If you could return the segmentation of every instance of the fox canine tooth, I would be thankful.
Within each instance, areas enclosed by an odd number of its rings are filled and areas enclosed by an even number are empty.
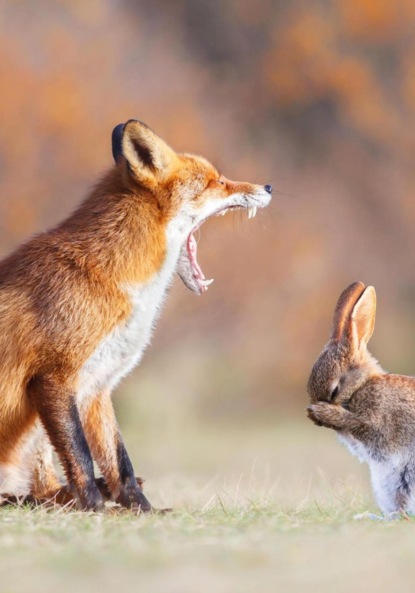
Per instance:
[[[253,206],[255,207],[252,207],[248,208],[248,218],[250,219],[255,217],[257,212],[257,207]]]
[[[210,279],[206,280],[203,280],[202,282],[205,287],[207,287],[211,284],[213,283],[214,279]]]

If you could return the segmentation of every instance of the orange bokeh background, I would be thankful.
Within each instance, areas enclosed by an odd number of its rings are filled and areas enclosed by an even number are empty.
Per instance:
[[[228,177],[272,184],[275,189],[272,206],[248,223],[246,216],[230,216],[207,222],[200,233],[199,258],[207,275],[216,279],[208,293],[198,299],[176,280],[150,350],[132,379],[140,393],[140,376],[151,377],[149,392],[168,377],[169,397],[186,399],[198,414],[220,419],[258,418],[272,411],[288,413],[306,405],[306,377],[328,334],[334,304],[343,287],[357,279],[375,285],[378,293],[378,321],[371,348],[387,369],[409,373],[415,370],[415,172],[415,36],[415,4],[410,0],[343,0],[287,3],[281,0],[232,0],[228,2],[193,0],[148,1],[118,0],[40,0],[34,3],[16,2],[2,3],[0,21],[0,253],[2,257],[29,235],[48,228],[70,212],[111,162],[110,136],[113,126],[132,117],[142,119],[178,150],[200,153],[214,162]]]

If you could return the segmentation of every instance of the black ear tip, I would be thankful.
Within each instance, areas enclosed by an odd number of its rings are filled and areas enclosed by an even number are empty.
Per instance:
[[[125,124],[121,123],[116,126],[113,130],[112,135],[112,155],[116,163],[122,154],[122,140]]]

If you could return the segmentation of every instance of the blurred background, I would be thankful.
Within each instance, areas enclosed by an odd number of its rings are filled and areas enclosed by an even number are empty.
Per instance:
[[[318,430],[304,419],[307,375],[328,336],[334,304],[342,289],[356,279],[375,285],[378,293],[378,319],[371,349],[388,371],[414,373],[415,325],[415,164],[415,4],[410,0],[329,0],[288,2],[284,0],[151,0],[38,0],[34,3],[0,1],[0,256],[5,255],[27,237],[56,223],[74,208],[111,163],[110,136],[113,126],[130,118],[140,118],[178,150],[203,154],[230,178],[274,185],[273,204],[249,223],[245,214],[211,220],[200,230],[199,259],[207,276],[216,278],[208,293],[199,299],[176,279],[149,350],[140,368],[117,390],[116,405],[133,459],[145,475],[182,469],[189,479],[205,461],[204,480],[216,465],[247,471],[257,459],[278,476],[289,451],[296,460],[290,471],[304,476],[317,461],[317,451],[331,450],[321,463],[326,472],[338,467],[342,476],[347,457],[329,431]],[[359,472],[357,462],[350,461],[351,472]]]

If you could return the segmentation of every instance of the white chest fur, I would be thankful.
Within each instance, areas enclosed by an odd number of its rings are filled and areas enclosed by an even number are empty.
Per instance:
[[[365,445],[349,434],[343,434],[339,432],[337,435],[338,440],[343,444],[349,449],[350,453],[358,458],[360,462],[370,462],[370,454]]]
[[[373,491],[377,502],[382,512],[386,515],[400,510],[401,501],[399,497],[399,493],[404,493],[406,500],[404,503],[404,509],[411,514],[415,514],[415,492],[408,486],[409,492],[405,492],[404,481],[410,482],[412,473],[415,466],[414,454],[411,447],[395,453],[391,453],[384,459],[380,461],[375,460],[371,454],[369,449],[362,443],[350,435],[342,435],[340,432],[337,436],[340,441],[347,446],[352,454],[357,456],[361,462],[367,462],[369,466]]]
[[[79,387],[77,395],[78,404],[82,407],[92,398],[97,397],[104,390],[112,390],[122,378],[126,375],[137,365],[150,341],[154,325],[157,319],[177,265],[181,244],[184,238],[171,226],[167,231],[167,251],[165,260],[161,269],[148,283],[134,286],[124,286],[123,288],[129,295],[132,305],[132,313],[126,321],[118,326],[102,340],[92,355],[85,363],[79,374]]]

